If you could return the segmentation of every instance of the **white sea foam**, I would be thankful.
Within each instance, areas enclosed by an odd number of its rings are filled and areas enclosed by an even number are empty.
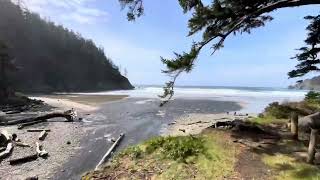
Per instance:
[[[246,105],[243,111],[250,112],[259,112],[269,103],[276,101],[282,102],[285,101],[298,101],[303,99],[307,91],[299,90],[292,90],[276,88],[250,88],[224,87],[176,87],[175,90],[174,98],[198,99],[215,100],[219,100],[236,101],[241,102]],[[91,93],[86,94],[99,95],[129,95],[129,97],[138,98],[156,98],[163,93],[163,89],[161,87],[151,86],[146,87],[138,87],[133,90],[126,90],[114,91]],[[150,101],[138,101],[137,104],[143,104]]]
[[[295,90],[279,89],[261,88],[257,89],[253,88],[241,88],[243,89],[237,88],[193,88],[185,87],[187,88],[177,87],[175,90],[175,97],[188,98],[207,97],[205,98],[233,97],[271,97],[294,98],[303,98],[307,91]],[[86,94],[99,95],[128,95],[131,97],[152,98],[156,98],[163,93],[162,88],[158,87],[145,87],[141,88],[137,88],[134,90],[128,90],[112,91],[92,93],[88,93]]]

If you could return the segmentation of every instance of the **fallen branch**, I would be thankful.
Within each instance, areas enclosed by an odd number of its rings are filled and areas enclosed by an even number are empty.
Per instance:
[[[25,123],[25,124],[34,122],[39,123],[47,121],[48,119],[57,118],[59,117],[67,119],[68,122],[74,121],[76,118],[77,114],[73,109],[65,112],[57,112],[51,113],[41,116],[36,117],[34,118],[30,118],[18,120],[10,121],[5,124],[10,125],[22,124]],[[3,121],[0,125],[5,125]],[[32,123],[31,125],[33,125]]]
[[[186,125],[191,125],[203,123],[203,124],[208,123],[210,122],[196,121],[198,122],[189,123]]]
[[[43,141],[46,137],[48,133],[44,130],[40,133],[39,138],[39,140]]]
[[[120,134],[119,138],[117,139],[107,152],[103,157],[96,167],[95,170],[97,170],[105,161],[106,163],[107,158],[112,154],[114,150],[119,144],[120,143],[124,136],[124,134]]]
[[[38,154],[31,154],[33,155],[29,155],[21,158],[13,159],[9,161],[10,165],[15,165],[24,163],[36,160],[38,158]]]
[[[48,152],[47,152],[43,149],[42,145],[40,145],[37,141],[36,144],[36,150],[37,154],[39,157],[43,157],[44,158],[48,156]]]
[[[0,137],[0,145],[4,145],[3,146],[7,145],[8,142],[12,140],[12,135],[10,134],[5,130],[3,130],[2,132],[1,130]]]
[[[12,143],[10,141],[7,145],[6,150],[0,153],[0,160],[1,160],[7,157],[11,154],[13,147]]]
[[[14,142],[14,145],[21,147],[32,147],[30,145],[25,143],[19,142]]]
[[[40,132],[44,131],[48,132],[52,131],[49,129],[28,129],[27,132]]]

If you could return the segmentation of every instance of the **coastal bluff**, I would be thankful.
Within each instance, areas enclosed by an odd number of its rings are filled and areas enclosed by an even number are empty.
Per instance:
[[[302,81],[298,81],[295,85],[292,85],[287,88],[291,89],[295,89],[308,90],[313,90],[320,91],[320,76],[317,76],[310,79],[307,79]]]

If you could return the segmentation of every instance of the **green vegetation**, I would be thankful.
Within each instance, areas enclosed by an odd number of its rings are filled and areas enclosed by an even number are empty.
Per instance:
[[[298,180],[302,179],[307,180],[316,180],[320,179],[320,170],[318,167],[298,161],[294,158],[291,156],[283,154],[278,154],[274,155],[264,155],[263,159],[262,159],[264,163],[270,167],[276,174],[275,179],[284,180],[282,179],[291,180]]]
[[[309,105],[310,106],[317,109],[320,109],[320,93],[312,91],[311,91],[307,93],[305,97],[305,100]]]
[[[188,22],[189,32],[188,37],[198,33],[202,33],[202,40],[193,43],[189,51],[178,54],[174,53],[174,58],[168,59],[162,58],[163,63],[167,66],[163,72],[168,74],[173,78],[164,86],[164,93],[162,97],[169,99],[174,95],[174,86],[177,79],[182,72],[190,72],[193,68],[200,52],[206,46],[211,46],[214,53],[224,47],[224,43],[227,38],[233,35],[237,35],[245,33],[249,33],[256,28],[261,28],[274,19],[270,12],[284,8],[291,7],[297,7],[307,5],[315,5],[320,4],[320,0],[298,0],[294,1],[290,0],[268,0],[250,1],[228,0],[215,0],[205,4],[203,0],[178,0],[183,12],[192,14]],[[319,36],[320,30],[320,15],[316,16],[308,16],[304,18],[309,20],[310,24],[307,28],[308,36],[305,42],[307,46],[299,49],[300,53],[293,58],[300,61],[295,70],[288,73],[289,77],[299,77],[313,71],[319,71],[318,65],[320,64],[320,60],[318,56],[320,50],[318,46],[320,42]],[[134,20],[142,15],[144,11],[143,0],[119,0],[123,8],[128,8],[128,20]],[[164,100],[163,104],[169,101]]]
[[[0,0],[0,41],[4,42],[8,48],[8,52],[15,57],[15,63],[18,68],[18,71],[8,74],[8,81],[13,83],[12,84],[17,91],[26,92],[78,91],[102,90],[117,89],[130,89],[132,87],[128,80],[120,74],[118,67],[114,65],[112,61],[105,56],[103,48],[96,46],[92,40],[85,39],[81,35],[70,30],[60,25],[56,25],[52,22],[43,20],[39,15],[21,8],[13,3],[9,0]]]
[[[122,174],[116,178],[128,178],[139,179],[143,177],[147,177],[157,179],[189,179],[193,178],[200,179],[221,179],[230,177],[234,175],[234,165],[236,161],[237,150],[234,143],[231,141],[230,137],[222,132],[214,131],[210,131],[198,136],[160,137],[154,138],[139,145],[128,148],[114,158],[111,164],[104,169],[100,171],[90,173],[83,177],[83,179],[114,177],[115,174]]]
[[[278,124],[283,124],[288,122],[288,119],[280,119],[276,118],[273,116],[262,116],[264,117],[259,117],[251,118],[250,121],[251,122],[262,125]]]
[[[286,105],[282,104],[281,104],[278,102],[273,102],[266,107],[264,113],[265,111],[266,116],[278,118],[276,119],[286,119],[290,117],[290,113],[294,110],[290,107]]]

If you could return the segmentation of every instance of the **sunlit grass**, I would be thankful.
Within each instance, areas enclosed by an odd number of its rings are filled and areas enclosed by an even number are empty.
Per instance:
[[[278,119],[272,116],[266,116],[264,117],[255,117],[250,119],[250,123],[251,122],[258,124],[264,125],[273,124],[284,124],[288,122],[288,119]]]
[[[262,159],[265,164],[272,168],[272,170],[276,173],[275,178],[275,179],[284,180],[302,180],[300,179],[309,180],[320,180],[320,170],[318,167],[307,164],[306,163],[297,161],[296,159],[287,155],[281,154],[277,154],[275,155],[264,155],[263,159]]]
[[[238,152],[233,141],[222,132],[210,131],[195,137],[188,136],[168,137],[158,137],[145,142],[139,145],[128,148],[118,155],[113,161],[112,165],[107,169],[96,173],[101,174],[105,173],[106,174],[119,171],[120,172],[130,173],[122,177],[125,178],[130,174],[131,178],[135,178],[139,179],[140,175],[150,171],[153,179],[175,179],[179,180],[190,179],[223,179],[234,175],[234,165],[237,159],[236,158]],[[88,174],[85,178],[90,178],[93,174]]]

